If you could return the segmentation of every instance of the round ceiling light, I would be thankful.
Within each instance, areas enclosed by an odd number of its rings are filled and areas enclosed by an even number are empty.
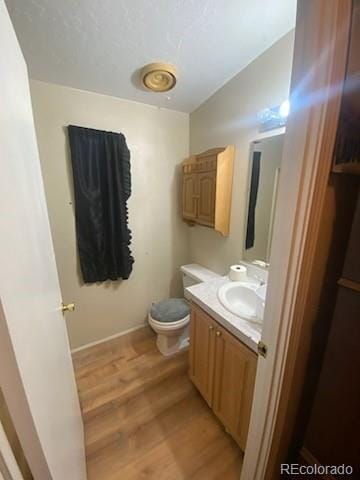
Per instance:
[[[141,71],[141,77],[142,83],[146,89],[150,90],[154,92],[165,92],[171,90],[176,84],[177,79],[176,76],[176,68],[170,64],[162,63],[152,63],[145,66]]]

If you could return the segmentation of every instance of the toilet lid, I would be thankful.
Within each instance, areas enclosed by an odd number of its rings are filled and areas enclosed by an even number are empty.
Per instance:
[[[190,311],[189,306],[185,299],[179,298],[171,298],[152,305],[150,313],[151,316],[154,320],[167,323],[172,322],[178,321],[187,316]]]

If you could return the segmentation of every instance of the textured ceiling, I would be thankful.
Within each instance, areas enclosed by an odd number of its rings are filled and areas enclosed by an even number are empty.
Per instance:
[[[224,84],[281,37],[294,27],[296,0],[7,0],[6,2],[28,65],[31,78],[188,112],[191,112]],[[145,64],[157,60],[167,61],[176,65],[179,71],[178,85],[171,92],[159,94],[144,91],[138,88],[136,72]]]

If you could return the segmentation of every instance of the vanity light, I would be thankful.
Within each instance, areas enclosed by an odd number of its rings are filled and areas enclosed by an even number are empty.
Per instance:
[[[288,116],[290,112],[290,100],[286,100],[278,106],[270,108],[266,108],[258,112],[258,119],[260,124],[259,131],[262,132],[273,129],[285,126]]]
[[[279,108],[279,115],[283,118],[287,118],[290,112],[290,101],[288,100],[286,100],[282,102]]]

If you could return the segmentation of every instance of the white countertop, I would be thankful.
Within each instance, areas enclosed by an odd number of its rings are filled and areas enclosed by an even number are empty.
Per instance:
[[[217,292],[221,286],[230,281],[226,275],[225,277],[218,277],[212,280],[194,285],[186,289],[189,294],[191,299],[217,321],[226,329],[250,348],[257,353],[257,345],[261,337],[262,324],[250,322],[231,313],[222,306],[218,298]]]

